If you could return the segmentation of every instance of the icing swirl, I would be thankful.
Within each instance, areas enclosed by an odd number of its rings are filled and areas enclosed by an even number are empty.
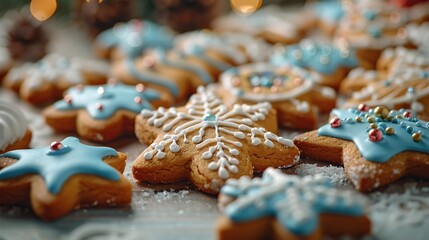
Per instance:
[[[4,150],[6,147],[23,138],[27,130],[27,122],[24,115],[17,108],[12,106],[8,103],[4,102],[0,102],[0,150]]]

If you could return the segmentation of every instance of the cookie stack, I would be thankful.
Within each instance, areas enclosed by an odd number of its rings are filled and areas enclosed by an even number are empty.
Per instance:
[[[16,108],[0,101],[0,192],[7,196],[0,199],[0,205],[30,205],[36,215],[45,220],[55,220],[80,207],[105,207],[129,205],[134,195],[131,191],[142,182],[168,188],[167,184],[185,181],[200,191],[217,196],[222,216],[217,223],[218,239],[321,239],[325,236],[333,237],[370,235],[372,222],[367,193],[388,185],[405,176],[426,179],[429,165],[429,55],[425,38],[428,34],[429,4],[425,1],[360,1],[310,3],[289,15],[290,10],[272,6],[246,16],[233,13],[216,20],[212,29],[176,34],[166,28],[148,20],[136,19],[115,26],[99,34],[93,43],[95,53],[101,60],[70,58],[57,53],[49,53],[36,63],[17,64],[4,76],[3,85],[37,108],[56,136],[63,133],[74,135],[41,148],[29,149],[31,134],[24,115]],[[332,163],[342,166],[353,189],[343,190],[325,176],[296,176],[296,169],[307,161]],[[124,139],[130,144],[139,143],[144,146],[141,153],[133,156],[114,149],[115,143]],[[77,136],[90,142],[101,143],[110,147],[96,147],[81,143]],[[123,174],[127,163],[132,174]],[[130,180],[137,181],[133,187]]]

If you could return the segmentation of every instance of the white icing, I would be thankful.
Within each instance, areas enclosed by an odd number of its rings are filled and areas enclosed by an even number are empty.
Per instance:
[[[161,128],[164,132],[168,132],[161,141],[152,143],[144,155],[145,160],[149,160],[154,158],[163,159],[166,155],[165,148],[169,145],[170,152],[175,153],[179,152],[181,148],[177,141],[182,140],[184,144],[194,143],[196,149],[201,149],[209,147],[201,156],[205,159],[210,160],[208,168],[213,171],[217,170],[220,178],[225,179],[229,178],[230,174],[239,172],[237,166],[240,162],[237,158],[240,154],[239,150],[243,145],[243,139],[249,138],[253,146],[258,146],[263,145],[269,148],[274,148],[274,141],[286,147],[294,146],[293,141],[278,136],[259,127],[254,127],[254,123],[265,119],[272,106],[267,102],[254,105],[235,105],[231,110],[215,95],[214,91],[199,87],[198,92],[190,98],[190,102],[186,106],[186,112],[180,112],[173,108],[159,108],[155,111],[145,110],[141,111],[141,116],[148,119],[149,125]],[[212,128],[215,132],[215,136],[210,138],[205,137],[205,129]]]
[[[239,48],[228,43],[226,39],[219,35],[213,33],[201,31],[196,31],[192,32],[186,33],[180,35],[175,38],[175,50],[178,50],[186,54],[195,54],[195,51],[203,51],[206,49],[213,49],[223,54],[234,61],[237,64],[241,64],[247,62],[247,57]]]
[[[27,63],[11,70],[6,77],[6,81],[16,82],[25,80],[24,84],[31,89],[36,89],[43,85],[44,83],[49,82],[53,83],[57,81],[65,81],[72,84],[85,83],[85,79],[84,72],[90,72],[108,76],[107,75],[109,71],[109,66],[107,63],[99,61],[95,61],[73,58],[69,58],[55,54],[48,55],[38,62],[33,64]]]
[[[240,99],[257,103],[265,101],[274,102],[289,101],[294,104],[297,110],[303,112],[308,112],[310,108],[307,102],[302,102],[297,99],[300,96],[312,90],[319,91],[325,96],[335,98],[335,91],[328,87],[320,87],[315,84],[319,79],[319,75],[311,73],[304,69],[290,65],[285,65],[281,67],[275,67],[266,63],[257,63],[255,64],[243,65],[235,69],[222,73],[220,77],[220,81],[225,90],[228,91],[236,97]],[[275,72],[282,71],[291,72],[295,77],[299,77],[303,80],[302,84],[290,90],[285,91],[280,88],[279,91],[266,93],[267,92],[255,93],[250,90],[248,91],[241,89],[240,86],[234,86],[234,78],[239,77],[243,74],[248,73],[266,72],[269,71]],[[239,81],[245,81],[243,78]]]
[[[412,24],[408,25],[406,29],[409,37],[412,42],[418,46],[421,51],[426,51],[424,52],[429,53],[429,40],[428,42],[429,36],[429,23],[425,23],[420,25]]]
[[[23,114],[15,107],[10,104],[11,103],[0,102],[0,150],[5,150],[5,148],[17,141],[23,138],[27,130],[27,122]]]

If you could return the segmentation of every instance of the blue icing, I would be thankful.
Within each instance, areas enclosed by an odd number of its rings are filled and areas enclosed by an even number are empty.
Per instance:
[[[155,48],[170,49],[173,45],[173,35],[169,31],[158,25],[149,21],[143,20],[132,20],[127,23],[120,24],[110,29],[103,32],[98,35],[96,41],[107,47],[118,47],[129,57],[137,57],[143,51],[147,49]]]
[[[29,174],[37,174],[41,176],[45,182],[49,192],[56,195],[61,189],[64,183],[72,176],[78,174],[90,174],[98,176],[111,181],[119,181],[120,175],[114,168],[103,162],[103,158],[107,156],[117,156],[117,152],[114,149],[105,147],[96,147],[85,145],[80,143],[79,139],[72,137],[68,137],[61,142],[64,147],[56,151],[51,150],[49,146],[35,149],[17,150],[8,152],[0,155],[0,157],[6,157],[18,159],[16,163],[10,166],[0,170],[0,180],[5,180]]]
[[[366,19],[370,21],[375,20],[377,17],[377,13],[375,11],[368,9],[364,11],[363,14]]]
[[[282,83],[288,80],[288,76],[281,76],[271,71],[262,71],[264,72],[259,72],[250,74],[248,77],[248,81],[249,81],[251,86],[254,87],[260,87],[269,88],[273,86],[274,85],[274,81],[281,81]]]
[[[198,75],[200,79],[205,83],[203,84],[208,84],[214,82],[214,80],[212,76],[205,70],[201,68],[188,63],[187,62],[183,60],[182,62],[178,61],[172,61],[167,58],[165,50],[157,49],[155,51],[160,62],[168,66],[181,69],[192,72],[197,75]]]
[[[336,23],[340,21],[343,18],[344,14],[344,10],[340,1],[338,0],[330,0],[328,1],[323,1],[314,3],[315,11],[315,12],[319,17],[320,18],[329,22]]]
[[[376,26],[372,26],[368,28],[368,32],[370,36],[371,35],[374,38],[380,38],[382,33],[380,27]]]
[[[125,65],[128,71],[139,81],[143,83],[149,83],[167,88],[171,94],[173,94],[176,98],[179,94],[179,87],[175,83],[168,79],[164,77],[159,76],[155,74],[152,74],[148,72],[140,71],[135,65],[132,59],[128,58],[124,60]]]
[[[304,41],[299,44],[291,45],[286,47],[284,52],[272,55],[270,62],[277,66],[281,66],[287,64],[291,64],[300,67],[310,69],[323,74],[332,74],[340,67],[345,67],[350,68],[357,67],[358,63],[353,50],[349,49],[345,51],[331,45],[317,43],[310,41]]]
[[[215,115],[211,113],[207,114],[206,114],[203,119],[203,121],[208,122],[213,122],[217,120],[217,119],[216,115]]]
[[[342,122],[341,126],[337,128],[333,128],[328,124],[321,127],[318,131],[319,136],[326,136],[344,139],[353,141],[362,155],[364,159],[375,162],[384,163],[397,154],[406,151],[413,151],[425,153],[429,153],[429,141],[428,137],[429,131],[427,124],[427,122],[419,120],[415,118],[393,118],[390,122],[386,119],[377,118],[371,113],[361,112],[356,109],[343,110],[341,109],[334,109],[331,115],[335,115],[342,119],[349,118],[354,119],[359,115],[364,121],[360,123],[357,122],[349,123]],[[369,123],[365,121],[364,114],[369,114],[377,120],[383,122],[378,122],[379,130],[383,131],[388,127],[394,128],[394,135],[389,135],[383,132],[383,139],[377,142],[370,141],[368,137],[368,132],[370,129]],[[421,141],[414,141],[411,133],[419,132],[423,135]],[[389,115],[391,116],[402,116],[403,109],[402,111],[395,111]]]
[[[262,179],[256,178],[251,180],[247,178],[242,178],[238,180],[229,181],[221,188],[221,194],[237,199],[225,207],[224,212],[233,222],[243,222],[255,220],[263,217],[272,216],[276,218],[284,228],[297,235],[303,236],[312,234],[318,225],[319,214],[324,213],[333,213],[354,216],[362,216],[364,213],[364,201],[359,195],[353,196],[348,192],[337,190],[331,182],[329,178],[325,178],[318,176],[307,176],[303,178],[295,176],[283,174],[281,171],[270,168],[264,172]]]
[[[135,87],[121,84],[105,84],[107,85],[95,86],[86,86],[82,89],[74,87],[69,89],[66,93],[71,99],[71,103],[67,103],[65,100],[61,100],[55,103],[54,107],[59,110],[86,109],[91,116],[96,119],[106,119],[115,114],[118,110],[123,109],[138,113],[144,109],[154,109],[149,101],[160,99],[160,92],[146,88],[143,92],[138,92]],[[135,101],[135,97],[140,97],[142,101],[139,103]],[[104,107],[101,110],[96,107],[99,103]]]

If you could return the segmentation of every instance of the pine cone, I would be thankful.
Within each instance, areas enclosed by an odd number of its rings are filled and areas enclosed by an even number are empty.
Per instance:
[[[87,27],[90,35],[94,37],[103,31],[112,27],[119,22],[126,22],[133,18],[134,16],[133,10],[135,5],[133,0],[104,0],[100,3],[99,0],[76,0],[75,11],[75,17],[79,22]]]
[[[198,29],[208,28],[211,24],[212,20],[218,16],[220,11],[220,1],[216,0],[158,0],[154,2],[157,9],[158,19],[164,19],[169,26],[173,29],[179,32],[183,32],[190,31]]]
[[[8,31],[8,39],[7,46],[9,50],[11,56],[13,60],[32,61],[36,61],[40,59],[45,55],[47,51],[48,37],[40,22],[38,22],[25,15],[22,15],[15,19]]]

